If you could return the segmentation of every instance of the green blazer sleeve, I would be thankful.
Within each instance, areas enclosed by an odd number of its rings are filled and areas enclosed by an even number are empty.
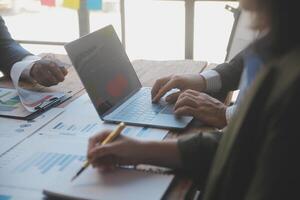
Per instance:
[[[273,118],[274,122],[269,128],[264,144],[257,159],[257,170],[254,172],[247,191],[245,197],[246,200],[263,200],[286,199],[300,199],[299,187],[300,185],[300,175],[299,171],[300,167],[300,161],[299,156],[300,148],[299,143],[300,139],[299,130],[299,118],[295,117],[295,116],[299,115],[300,109],[299,103],[300,101],[300,91],[297,95],[296,92],[291,98],[287,96],[284,98],[290,98],[288,101],[292,106],[287,107],[283,105],[285,109],[278,118]],[[300,86],[300,80],[296,85]]]
[[[300,147],[299,143],[300,139],[299,129],[300,97],[300,92],[299,88],[300,82],[300,49],[294,53],[287,55],[282,61],[274,63],[265,67],[263,71],[259,74],[254,84],[233,119],[234,123],[230,123],[219,144],[209,176],[207,180],[203,200],[265,200],[300,199],[299,187],[300,183],[300,165],[299,157]]]
[[[215,154],[221,134],[217,132],[215,133],[204,133],[206,132],[193,135],[183,137],[178,140],[178,144],[181,157],[181,160],[183,164],[183,170],[197,181],[199,185],[203,185],[208,174],[209,169]]]

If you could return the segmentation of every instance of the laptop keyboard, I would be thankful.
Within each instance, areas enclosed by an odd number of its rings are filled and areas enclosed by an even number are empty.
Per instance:
[[[116,114],[117,118],[121,120],[138,121],[150,121],[155,118],[155,116],[163,110],[166,106],[164,105],[157,104],[153,104],[151,100],[151,95],[149,90],[144,90],[139,92],[136,96],[136,98],[132,101],[124,108],[119,112]]]

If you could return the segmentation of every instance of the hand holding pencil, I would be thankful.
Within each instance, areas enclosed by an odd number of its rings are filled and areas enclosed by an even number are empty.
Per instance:
[[[105,138],[102,142],[100,139],[102,138],[95,137],[97,138],[92,138],[95,140],[90,139],[94,142],[92,143],[93,144],[89,143],[89,148],[91,144],[92,145],[96,145],[100,146],[99,143],[101,143],[101,145],[104,145],[112,141],[118,137],[121,133],[124,128],[125,128],[125,124],[122,122],[117,126],[116,130],[112,131],[109,135],[106,136],[105,134]],[[72,181],[80,175],[90,164],[90,163],[87,159],[81,168],[75,175],[71,180]],[[97,136],[99,136],[98,134]]]
[[[102,169],[110,169],[122,165],[129,165],[146,164],[169,167],[172,168],[182,168],[181,163],[177,140],[172,139],[164,141],[145,141],[133,139],[122,135],[118,136],[118,139],[114,141],[111,141],[116,137],[109,139],[111,142],[104,141],[114,132],[108,131],[104,131],[92,136],[89,140],[88,151],[87,155],[88,161],[86,165],[91,165],[94,167]],[[118,133],[117,135],[121,133],[122,128]],[[87,167],[83,166],[83,170]],[[76,173],[80,175],[80,172]],[[105,142],[107,144],[102,144]]]

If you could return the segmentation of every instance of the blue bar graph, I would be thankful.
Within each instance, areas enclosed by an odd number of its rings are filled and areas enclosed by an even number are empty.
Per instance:
[[[137,136],[140,138],[147,137],[146,132],[147,134],[148,128],[144,127],[145,128],[141,128],[143,129],[139,132],[138,132]]]
[[[3,195],[0,194],[0,200],[10,200],[12,197],[11,196]]]
[[[60,162],[59,164],[60,166],[63,165],[66,161],[72,157],[71,155],[66,155]]]
[[[32,156],[32,157],[26,160],[23,164],[16,167],[15,171],[21,171],[21,172],[25,170],[28,166],[31,166],[33,161],[39,158],[40,154],[40,152],[38,155],[38,153]]]
[[[82,132],[86,132],[86,131],[90,126],[90,124],[86,125],[81,131]]]
[[[42,169],[41,173],[44,174],[46,173],[53,167],[57,164],[57,161],[58,163],[60,159],[64,157],[64,155],[58,155],[56,154],[53,160],[51,161],[53,162],[49,162],[49,163],[46,167]]]
[[[126,135],[130,132],[130,128],[126,127],[122,132],[125,136]]]
[[[86,129],[86,132],[88,132],[92,130],[96,125],[97,127],[97,124],[95,122],[93,125],[92,123],[90,127]]]
[[[41,174],[45,174],[53,170],[59,171],[63,171],[74,162],[81,162],[85,161],[86,157],[84,156],[78,155],[66,154],[47,152],[39,152],[41,153],[36,153],[23,162],[14,169],[14,172],[23,173],[30,170],[38,170]]]
[[[59,123],[55,126],[54,125],[53,129],[59,129],[63,127],[63,123],[61,122]]]
[[[88,123],[83,125],[79,125],[75,123],[72,122],[68,123],[61,122],[57,122],[52,128],[53,130],[58,131],[62,134],[66,135],[83,134],[89,133],[93,131],[97,126],[99,124],[95,123]]]
[[[65,162],[64,163],[59,169],[59,171],[63,171],[68,165],[69,167],[69,164],[73,162],[76,158],[77,156],[74,155],[72,156]]]

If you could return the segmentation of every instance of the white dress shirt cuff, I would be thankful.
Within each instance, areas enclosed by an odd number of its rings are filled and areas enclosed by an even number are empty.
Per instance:
[[[226,113],[226,117],[227,125],[230,121],[230,120],[234,114],[236,110],[237,106],[238,105],[233,105],[228,107],[227,106]]]
[[[16,63],[13,65],[12,69],[18,67],[18,68],[22,68],[23,69],[22,76],[23,77],[25,77],[30,80],[33,81],[30,76],[30,72],[32,67],[35,62],[41,59],[41,57],[33,55],[29,55],[29,56],[24,57],[21,61],[17,62],[18,64],[17,66]],[[13,78],[12,76],[11,78]]]
[[[202,76],[203,76],[206,82],[206,92],[218,92],[221,88],[222,87],[221,82],[221,78],[218,72],[214,70],[207,70],[199,74]]]

